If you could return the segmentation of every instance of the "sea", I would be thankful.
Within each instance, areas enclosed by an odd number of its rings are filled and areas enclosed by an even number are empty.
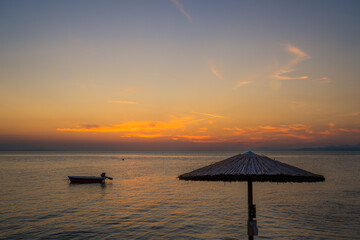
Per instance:
[[[4,152],[0,153],[0,239],[207,239],[247,239],[247,221],[248,215],[246,182],[211,182],[178,180],[178,175],[241,153],[237,151],[147,151],[99,152],[59,152],[55,151],[31,152]],[[254,199],[259,234],[254,239],[360,239],[360,152],[330,151],[313,152],[309,151],[260,151],[256,154],[262,154],[317,174],[325,175],[325,182],[311,183],[280,183],[258,182],[253,184]],[[76,175],[98,176],[103,172],[114,179],[103,184],[70,184],[67,176]]]

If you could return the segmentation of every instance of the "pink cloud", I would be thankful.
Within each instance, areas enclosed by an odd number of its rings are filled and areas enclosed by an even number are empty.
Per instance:
[[[183,6],[179,1],[180,0],[171,0],[177,7],[180,12],[186,17],[189,22],[192,22],[192,18],[188,12],[187,12]]]

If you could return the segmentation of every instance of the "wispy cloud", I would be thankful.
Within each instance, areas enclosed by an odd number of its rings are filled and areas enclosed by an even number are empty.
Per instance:
[[[110,101],[110,103],[127,104],[136,104],[136,102],[128,101],[121,101],[113,100],[115,101]]]
[[[360,129],[356,128],[350,129],[342,128],[338,128],[340,129],[336,129],[341,132],[354,133],[360,133]]]
[[[249,127],[233,127],[218,129],[211,123],[224,116],[206,113],[192,112],[195,114],[206,116],[207,117],[191,116],[187,116],[179,118],[173,117],[167,121],[129,121],[114,125],[88,124],[80,124],[75,127],[69,128],[58,128],[57,131],[62,132],[95,133],[116,136],[116,137],[129,139],[130,142],[133,139],[141,141],[148,141],[148,139],[159,140],[165,140],[185,142],[211,143],[218,142],[239,142],[255,144],[273,143],[282,144],[305,142],[313,142],[330,139],[351,139],[359,140],[360,128],[352,127],[354,128],[339,127],[331,122],[326,124],[321,127],[313,128],[309,125],[299,123],[295,124],[271,125],[260,125]],[[212,126],[209,132],[208,126]]]
[[[232,135],[237,136],[256,141],[263,139],[267,139],[269,140],[281,138],[287,138],[287,137],[305,140],[313,139],[313,132],[310,127],[303,124],[294,124],[290,125],[285,125],[275,126],[267,125],[263,126],[261,125],[256,127],[248,128],[240,128],[236,127],[232,128],[225,128],[224,130],[230,131]]]
[[[239,81],[236,86],[236,88],[240,88],[241,87],[252,83],[252,81]]]
[[[73,132],[85,134],[88,133],[109,134],[121,138],[126,138],[130,140],[135,139],[141,141],[147,141],[147,139],[176,141],[187,142],[218,142],[223,140],[209,133],[208,126],[212,125],[215,120],[224,117],[219,115],[200,112],[192,112],[191,114],[180,117],[170,116],[170,119],[166,121],[128,121],[113,125],[91,124],[87,123],[78,125],[74,127],[64,128],[57,128],[57,132]]]
[[[207,132],[208,130],[208,128],[206,128],[202,127],[204,128],[199,128],[199,132]]]
[[[208,116],[212,118],[224,118],[224,116],[217,115],[213,114],[205,113],[197,112],[193,112],[191,113],[198,114]]]
[[[342,114],[336,115],[339,117],[356,117],[360,116],[360,112],[353,112],[351,113]]]
[[[296,71],[292,68],[303,61],[312,58],[308,54],[296,47],[290,44],[286,44],[284,49],[292,55],[292,59],[281,68],[274,72],[271,77],[280,80],[288,80],[303,79],[307,79],[310,77],[306,76],[305,76],[292,77],[284,75],[294,71]]]
[[[82,125],[84,124],[79,125],[75,128],[58,128],[57,131],[78,132],[157,132],[165,130],[177,129],[181,129],[185,128],[186,124],[190,123],[193,117],[185,117],[183,118],[177,118],[167,122],[163,121],[132,121],[126,122],[119,124],[110,126],[92,125]]]
[[[165,134],[151,134],[135,133],[126,133],[126,136],[131,137],[146,138],[157,138],[168,137],[171,135]]]
[[[278,125],[262,125],[254,127],[249,127],[241,128],[237,127],[223,129],[230,134],[226,137],[230,140],[232,135],[234,140],[251,142],[256,143],[267,141],[268,142],[276,142],[285,143],[302,141],[303,142],[311,142],[324,140],[332,138],[339,138],[337,139],[345,138],[347,139],[352,138],[360,140],[359,139],[360,128],[344,128],[338,127],[333,123],[329,123],[321,128],[315,129],[308,125],[302,124]]]
[[[360,133],[360,129],[356,128],[348,129],[350,128],[338,128],[330,127],[332,128],[319,132],[319,134],[324,135],[333,135],[350,134],[358,134]]]
[[[183,6],[179,1],[180,0],[171,0],[177,7],[180,12],[185,16],[190,23],[192,22],[192,18],[190,14],[187,12]]]
[[[208,135],[178,135],[174,137],[173,136],[172,140],[184,142],[202,143],[217,143],[226,141],[224,139]]]
[[[215,67],[215,65],[213,61],[211,59],[209,62],[210,71],[219,79],[220,79],[224,78],[222,76]]]
[[[207,117],[192,116],[176,117],[172,116],[169,121],[129,121],[114,125],[87,124],[89,123],[80,124],[75,127],[69,128],[58,128],[57,131],[62,132],[96,133],[118,133],[117,137],[126,138],[142,138],[146,139],[153,138],[164,138],[182,141],[195,141],[208,140],[212,137],[204,134],[208,130],[207,125],[211,125],[211,119],[220,118],[224,117],[219,115],[197,112],[193,112],[193,114],[205,116]]]
[[[328,136],[332,135],[336,135],[338,134],[334,131],[330,130],[325,130],[320,132],[319,133],[319,134],[324,135],[328,135]]]
[[[306,53],[301,50],[290,44],[286,44],[285,47],[285,48],[288,52],[292,53],[294,57],[289,63],[290,67],[291,66],[297,65],[300,62],[307,59],[312,58]]]
[[[319,79],[320,83],[323,84],[327,84],[332,82],[333,81],[329,78],[327,77],[323,77]]]

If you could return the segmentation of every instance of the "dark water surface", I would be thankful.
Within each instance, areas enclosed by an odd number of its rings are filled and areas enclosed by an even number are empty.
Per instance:
[[[178,180],[177,175],[234,155],[239,152],[226,152],[4,152],[0,153],[0,239],[247,239],[247,186],[245,182],[228,183],[218,182],[191,182]],[[327,177],[326,181],[321,183],[254,183],[254,201],[257,206],[257,215],[259,234],[255,239],[360,239],[360,152],[256,152]],[[67,175],[99,175],[103,171],[115,179],[104,184],[76,185],[68,183]]]

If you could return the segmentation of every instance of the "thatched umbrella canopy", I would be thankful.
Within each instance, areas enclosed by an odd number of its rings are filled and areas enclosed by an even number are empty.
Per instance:
[[[183,174],[179,176],[179,179],[184,180],[193,180],[216,181],[246,181],[269,182],[310,182],[325,181],[324,177],[275,160],[271,159],[266,156],[260,156],[250,151],[246,153],[237,155],[201,168],[188,173]]]
[[[253,181],[262,182],[316,182],[325,180],[324,176],[315,174],[281,162],[271,159],[266,156],[260,156],[250,151],[246,153],[237,155],[221,161],[220,161],[185,174],[180,175],[178,179],[185,180],[212,181],[248,181],[248,205],[249,209],[248,230],[249,240],[252,240],[254,235],[257,235],[256,216],[256,211],[255,206],[253,203],[253,193],[252,183]]]

